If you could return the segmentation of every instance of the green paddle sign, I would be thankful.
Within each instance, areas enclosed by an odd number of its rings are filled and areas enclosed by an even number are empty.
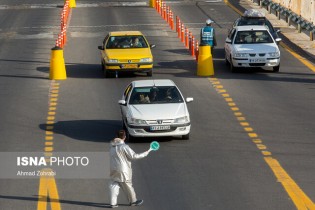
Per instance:
[[[159,143],[157,141],[153,141],[152,143],[151,141],[150,147],[150,151],[153,151],[151,150],[156,151],[160,148],[160,147]]]

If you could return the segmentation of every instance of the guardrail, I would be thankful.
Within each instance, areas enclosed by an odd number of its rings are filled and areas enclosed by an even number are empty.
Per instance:
[[[262,7],[266,7],[269,13],[272,13],[272,10],[276,12],[278,19],[281,19],[281,16],[284,17],[289,26],[292,22],[296,24],[298,32],[301,33],[303,29],[304,30],[309,31],[310,41],[314,41],[315,26],[312,21],[308,20],[301,15],[294,12],[291,9],[284,6],[279,3],[278,3],[273,0],[252,0],[252,1],[257,3]]]

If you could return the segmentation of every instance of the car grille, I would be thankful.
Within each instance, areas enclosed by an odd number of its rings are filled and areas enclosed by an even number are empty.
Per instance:
[[[119,62],[122,63],[136,63],[140,62],[140,59],[120,59]]]
[[[250,53],[250,55],[249,53],[250,57],[255,57],[257,55],[254,53]]]
[[[148,128],[143,129],[147,132],[152,133],[163,133],[175,131],[177,128],[176,127],[172,127],[168,130],[157,130],[153,131]]]
[[[252,66],[256,66],[254,67],[261,66],[265,66],[265,63],[251,63],[248,65]]]
[[[147,124],[152,125],[168,125],[174,123],[174,120],[170,119],[162,119],[164,120],[160,119],[162,120],[146,120]]]
[[[259,56],[262,57],[266,55],[265,53],[260,53]]]

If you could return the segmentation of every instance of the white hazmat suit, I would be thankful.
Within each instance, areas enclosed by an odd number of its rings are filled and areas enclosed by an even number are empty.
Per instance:
[[[120,187],[122,187],[123,191],[126,193],[130,203],[133,203],[137,201],[136,195],[134,189],[132,185],[132,175],[131,160],[141,159],[148,155],[149,151],[144,152],[140,154],[136,154],[127,144],[125,144],[124,140],[119,138],[115,138],[111,143],[110,154],[110,172],[111,180],[109,188],[110,188],[110,199],[111,205],[117,205],[117,199],[119,192]]]

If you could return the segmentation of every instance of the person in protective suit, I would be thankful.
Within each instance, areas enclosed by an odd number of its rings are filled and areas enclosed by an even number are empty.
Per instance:
[[[212,26],[213,21],[211,19],[207,19],[206,21],[206,25],[205,27],[201,29],[200,36],[200,45],[210,45],[211,47],[211,53],[213,56],[213,49],[217,44],[215,35],[215,31],[213,27]]]
[[[137,154],[124,142],[126,138],[126,134],[124,130],[119,130],[115,139],[111,141],[110,156],[110,173],[111,181],[109,186],[110,190],[110,207],[113,208],[118,207],[117,203],[117,199],[119,192],[120,186],[126,194],[130,203],[130,206],[138,206],[142,204],[144,200],[137,200],[136,195],[134,189],[132,185],[132,174],[131,161],[133,160],[140,159],[145,157],[149,154],[149,150],[143,153]]]

